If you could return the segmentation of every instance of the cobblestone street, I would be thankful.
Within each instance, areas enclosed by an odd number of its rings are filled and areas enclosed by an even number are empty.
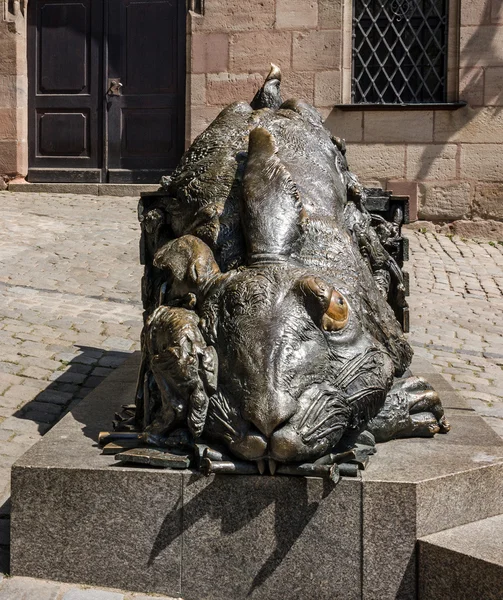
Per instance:
[[[70,408],[93,389],[134,350],[138,349],[141,324],[140,282],[142,268],[138,263],[139,226],[136,215],[137,198],[128,198],[38,194],[1,192],[0,197],[1,208],[0,270],[0,566],[4,573],[8,566],[9,524],[9,478],[11,465]],[[411,257],[408,267],[411,283],[411,331],[409,338],[417,354],[427,359],[503,438],[503,245],[491,242],[477,242],[431,233],[409,230]],[[33,595],[16,595],[17,584],[23,592],[36,583],[14,577],[0,582],[0,599],[122,600],[141,597],[117,592],[81,590],[75,587],[48,583]]]
[[[411,295],[409,299],[411,319],[411,328],[409,339],[416,353],[424,357],[468,400],[470,405],[503,437],[503,244],[491,242],[478,242],[437,234],[408,231],[406,235],[410,239],[411,258],[407,267],[411,276]]]

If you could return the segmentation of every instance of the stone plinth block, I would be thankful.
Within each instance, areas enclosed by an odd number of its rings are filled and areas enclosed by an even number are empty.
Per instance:
[[[340,597],[350,600],[361,598],[361,479],[346,479],[336,486],[325,480],[311,478],[242,476],[212,476],[207,478],[196,472],[120,466],[112,455],[102,455],[96,443],[99,431],[109,429],[114,412],[134,398],[137,363],[134,359],[113,374],[59,423],[17,463],[13,470],[11,570],[13,574],[182,597],[186,600],[257,598],[330,599]]]
[[[185,600],[304,599],[416,599],[417,584],[416,539],[503,513],[503,443],[481,419],[462,407],[447,410],[453,431],[433,439],[397,440],[381,446],[358,478],[343,478],[338,485],[316,478],[216,475],[207,478],[196,472],[123,466],[97,447],[98,432],[108,429],[114,412],[133,400],[138,361],[135,357],[112,374],[14,465],[12,475],[12,574],[178,596]],[[417,364],[424,373],[430,372],[427,364]]]

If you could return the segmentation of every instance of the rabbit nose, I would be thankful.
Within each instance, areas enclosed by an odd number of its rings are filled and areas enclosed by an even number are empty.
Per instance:
[[[256,403],[253,410],[252,414],[247,415],[249,419],[262,434],[268,438],[280,426],[286,422],[294,415],[296,410],[294,400],[287,394],[279,394],[271,394],[265,399]]]

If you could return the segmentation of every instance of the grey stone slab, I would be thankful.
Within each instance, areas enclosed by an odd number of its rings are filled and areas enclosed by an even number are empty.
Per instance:
[[[98,184],[88,183],[34,183],[28,184],[9,184],[9,192],[19,192],[42,193],[75,194],[98,195]]]
[[[442,393],[455,391],[452,385],[440,374],[436,372],[419,373],[413,372],[414,374],[425,378],[439,394],[442,398]]]
[[[336,487],[321,479],[295,477],[221,476],[205,478],[197,475],[186,478],[184,490],[182,594],[185,600],[221,600],[286,598],[327,600],[337,598],[348,600],[361,598],[361,484],[358,479],[344,479]]]
[[[34,445],[17,461],[16,466],[70,468],[83,468],[106,469],[115,464],[114,456],[102,456],[100,449],[90,450],[97,445],[99,432],[111,429],[115,412],[120,411],[123,404],[133,402],[140,356],[135,352],[121,368],[116,370],[72,409],[54,428],[45,435],[41,443]],[[115,465],[115,469],[121,468]]]
[[[416,351],[413,356],[410,367],[410,369],[415,375],[422,376],[422,374],[433,373],[435,372],[430,362],[425,357],[421,355]]]
[[[503,441],[499,435],[479,416],[473,411],[454,410],[446,409],[446,415],[451,427],[451,431],[445,435],[437,436],[438,442],[443,446],[463,445],[466,446],[502,446],[503,451]]]
[[[181,557],[181,513],[175,508],[181,500],[181,476],[173,473],[167,474],[150,471],[86,470],[54,467],[50,469],[26,468],[13,468],[12,485],[11,573],[98,586],[180,595]],[[153,540],[157,540],[162,547],[153,558]]]
[[[133,196],[139,198],[141,193],[156,192],[159,188],[159,184],[99,184],[98,189],[99,196]]]
[[[452,528],[420,538],[420,542],[427,542],[454,552],[467,555],[480,560],[492,563],[499,566],[503,569],[503,514],[492,517],[476,521],[457,527]]]
[[[503,515],[479,521],[431,535],[419,540],[419,596],[421,600],[435,600],[439,598],[447,600],[472,600],[476,598],[487,600],[503,600]]]
[[[17,577],[13,578],[4,578],[0,584],[0,600],[56,600],[60,588],[60,584],[55,582],[41,581],[23,577]]]
[[[98,590],[84,589],[70,589],[63,595],[62,600],[124,600],[124,594],[120,593]]]
[[[434,388],[439,393],[442,404],[444,408],[448,408],[464,410],[472,410],[467,400],[461,396],[445,378],[435,370],[431,363],[424,357],[414,354],[410,368],[411,372],[416,376],[424,377]]]
[[[415,485],[410,483],[395,483],[374,481],[363,484],[363,561],[362,600],[416,600],[416,577],[415,546],[417,537],[415,520],[416,508],[416,494]]]
[[[481,417],[463,414],[450,415],[451,429],[450,433],[437,435],[433,438],[415,438],[394,440],[377,446],[377,452],[370,461],[368,467],[362,474],[363,481],[382,481],[416,483],[431,479],[448,476],[491,465],[495,468],[503,463],[503,440],[497,436]]]
[[[479,456],[479,467],[448,476],[431,479],[416,485],[416,515],[417,533],[419,537],[448,528],[457,526],[503,513],[503,463],[491,464],[491,458],[483,450]]]

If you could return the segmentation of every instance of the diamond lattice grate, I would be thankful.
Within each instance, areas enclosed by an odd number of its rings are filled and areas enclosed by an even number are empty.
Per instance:
[[[354,0],[353,11],[353,60],[352,103],[414,103],[445,102],[446,88],[447,22],[447,0]]]

